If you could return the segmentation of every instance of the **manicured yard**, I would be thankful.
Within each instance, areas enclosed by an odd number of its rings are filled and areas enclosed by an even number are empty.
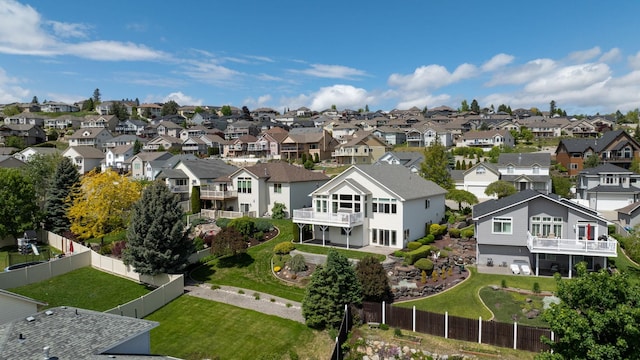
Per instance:
[[[386,257],[384,255],[367,253],[362,251],[350,250],[339,248],[335,248],[318,246],[303,244],[296,243],[295,245],[296,249],[306,253],[321,254],[327,254],[329,250],[333,249],[350,259],[361,259],[367,256],[372,256],[376,257],[379,261],[383,261]]]
[[[183,295],[149,316],[145,319],[161,322],[159,326],[151,331],[152,353],[174,356],[185,359],[276,359],[285,358],[293,351],[303,358],[326,358],[331,351],[331,341],[326,333],[314,331],[300,323],[224,304]]]
[[[523,312],[523,309],[529,310],[536,309],[542,312],[543,306],[542,296],[528,295],[507,291],[500,289],[495,290],[489,287],[485,287],[480,290],[480,295],[483,301],[493,313],[497,322],[510,323],[516,321],[522,325],[541,327],[548,327],[548,324],[542,320],[541,315],[531,319],[527,318]],[[526,302],[528,298],[531,302]]]
[[[492,285],[501,286],[504,278],[507,287],[517,288],[527,290],[532,290],[534,282],[538,283],[541,291],[554,291],[556,288],[556,283],[554,279],[550,277],[540,277],[528,276],[481,274],[477,272],[475,268],[472,267],[468,268],[472,275],[462,283],[442,293],[422,299],[418,300],[400,303],[396,306],[405,307],[411,307],[416,306],[416,309],[438,313],[443,313],[448,312],[449,315],[470,318],[477,318],[481,316],[484,319],[491,319],[491,313],[482,302],[479,296],[479,292],[481,288]]]
[[[247,252],[236,256],[217,259],[195,269],[190,275],[194,279],[220,285],[229,285],[249,289],[274,295],[295,301],[301,301],[304,295],[305,289],[285,284],[271,274],[271,262],[274,246],[281,242],[293,240],[291,220],[273,220],[274,225],[279,229],[280,233],[276,238],[259,245],[249,248]]]
[[[41,301],[49,303],[47,307],[68,306],[83,308],[98,311],[105,311],[135,299],[150,292],[144,285],[88,267],[84,267],[62,275],[54,277],[44,281],[8,290]]]

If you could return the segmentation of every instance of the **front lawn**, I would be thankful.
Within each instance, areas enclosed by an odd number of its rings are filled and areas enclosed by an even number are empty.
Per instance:
[[[491,313],[482,302],[479,295],[479,291],[484,287],[492,285],[501,286],[504,279],[506,286],[526,290],[532,290],[535,282],[539,284],[541,291],[555,291],[556,287],[556,281],[551,277],[543,277],[508,275],[480,274],[473,266],[468,268],[472,275],[460,284],[442,293],[418,300],[405,302],[397,304],[397,306],[410,308],[414,306],[419,310],[444,314],[447,311],[449,315],[476,319],[481,316],[484,319],[491,319]]]
[[[69,306],[99,311],[105,311],[135,299],[150,292],[145,285],[97,270],[90,267],[85,267],[36,283],[8,290],[49,304],[45,307]]]
[[[157,321],[161,324],[151,331],[152,353],[168,355],[185,359],[282,359],[294,353],[304,358],[317,359],[326,358],[331,351],[331,342],[327,334],[312,330],[301,323],[232,306],[189,296],[183,295],[147,317],[147,320]]]
[[[380,261],[384,261],[386,258],[386,256],[379,254],[374,254],[360,251],[331,247],[326,247],[295,243],[295,248],[300,251],[308,253],[318,254],[322,254],[326,255],[330,250],[335,250],[339,253],[350,259],[356,259],[360,260],[368,256],[373,256]]]

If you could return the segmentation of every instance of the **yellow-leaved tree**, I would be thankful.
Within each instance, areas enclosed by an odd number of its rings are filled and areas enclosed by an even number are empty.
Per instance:
[[[71,197],[73,202],[68,212],[68,217],[71,223],[70,230],[80,239],[98,238],[112,232],[126,229],[128,225],[130,212],[134,203],[140,198],[142,187],[140,183],[132,180],[113,171],[108,170],[102,173],[92,171],[84,175],[81,180],[81,185]]]

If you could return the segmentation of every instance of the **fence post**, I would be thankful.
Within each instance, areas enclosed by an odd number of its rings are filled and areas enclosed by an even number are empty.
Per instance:
[[[416,330],[416,306],[413,306],[412,319],[412,331],[415,332]]]
[[[480,315],[479,319],[478,336],[478,343],[481,344],[482,342],[482,318]]]
[[[385,301],[383,301],[382,304],[382,324],[386,324],[386,308]]]
[[[517,349],[517,322],[514,322],[514,327],[513,344],[513,349]]]
[[[448,339],[448,313],[446,310],[445,315],[445,326],[444,335],[445,339]]]
[[[553,331],[551,331],[550,336],[552,342],[556,341],[555,340],[555,335]],[[551,349],[551,353],[553,353],[553,349]]]

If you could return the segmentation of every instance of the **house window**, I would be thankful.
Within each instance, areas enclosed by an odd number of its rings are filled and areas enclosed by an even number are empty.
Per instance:
[[[379,245],[388,246],[395,246],[397,243],[397,235],[395,230],[377,229],[372,229],[372,243],[379,243]]]
[[[533,166],[532,170],[533,174],[539,174],[540,172],[540,167],[536,165],[537,166]]]
[[[578,164],[574,163],[571,163],[570,165],[570,169],[574,170],[578,169]]]
[[[175,185],[178,186],[186,186],[187,184],[187,179],[176,179],[175,181]]]
[[[372,204],[373,204],[373,213],[379,212],[377,213],[396,214],[397,212],[397,208],[396,199],[377,198],[373,198]]]
[[[485,167],[481,166],[480,166],[476,168],[476,174],[484,174],[486,171]]]
[[[623,150],[624,152],[623,157],[626,159],[628,159],[632,157],[632,153],[630,148],[628,147],[627,147]]]
[[[328,204],[327,196],[317,196],[316,201],[316,212],[325,213],[327,212],[327,202]]]
[[[241,212],[246,213],[248,213],[250,208],[250,204],[246,203],[242,203],[241,202],[240,207]]]
[[[237,181],[237,188],[239,193],[251,193],[251,178],[249,177],[239,177]]]
[[[535,216],[530,219],[531,227],[531,231],[532,235],[542,237],[553,237],[558,238],[562,236],[562,231],[563,221],[562,217]]]
[[[497,234],[511,234],[512,232],[512,218],[497,217],[492,219],[492,233]]]
[[[514,172],[514,167],[513,165],[509,165],[508,167],[507,165],[507,173],[509,174],[513,174]]]
[[[372,237],[372,243],[376,244],[378,243],[377,236],[377,231],[376,229],[372,229],[371,231]]]
[[[410,231],[409,229],[405,229],[404,232],[404,237],[403,237],[405,241],[409,240],[410,235]]]
[[[426,199],[425,202],[425,209],[431,208],[430,207],[430,199]]]
[[[275,183],[274,186],[274,193],[282,193],[282,184],[280,183]]]

